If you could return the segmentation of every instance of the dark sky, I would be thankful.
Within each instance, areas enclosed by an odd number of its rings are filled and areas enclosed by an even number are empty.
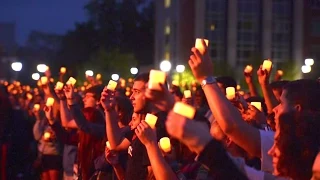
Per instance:
[[[0,0],[0,22],[16,22],[16,38],[18,43],[21,44],[25,43],[29,34],[32,30],[36,30],[40,31],[60,34],[64,34],[67,30],[75,28],[74,27],[75,22],[81,22],[86,20],[86,13],[83,7],[90,0]]]

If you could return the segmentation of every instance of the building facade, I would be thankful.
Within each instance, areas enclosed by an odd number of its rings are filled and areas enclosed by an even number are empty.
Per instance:
[[[158,67],[160,61],[166,59],[171,61],[173,65],[181,63],[187,65],[188,56],[183,55],[186,54],[190,55],[190,48],[194,46],[195,37],[203,37],[210,40],[210,55],[214,61],[223,61],[242,73],[243,67],[253,61],[263,61],[263,59],[271,58],[276,66],[292,61],[298,66],[303,65],[305,58],[314,58],[316,62],[320,57],[320,0],[187,0],[160,0],[156,2],[156,25],[155,66]],[[169,25],[164,22],[169,22],[170,26],[170,37],[165,37],[167,25]],[[301,77],[301,74],[297,74],[297,78]],[[171,6],[165,6],[170,2]]]

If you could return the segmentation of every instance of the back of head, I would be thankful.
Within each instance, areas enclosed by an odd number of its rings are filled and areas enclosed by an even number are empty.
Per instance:
[[[290,102],[294,103],[295,104],[299,104],[302,108],[302,110],[311,111],[319,111],[320,109],[320,102],[318,98],[320,97],[320,83],[315,80],[305,79],[300,79],[302,80],[298,80],[290,82],[285,85],[283,90],[286,92],[286,99]]]
[[[291,81],[283,80],[281,81],[275,81],[271,83],[270,82],[270,87],[273,89],[278,90],[282,90],[286,84],[290,82]]]
[[[148,83],[149,79],[149,73],[142,73],[138,75],[137,75],[134,80],[135,81],[141,81],[145,83]]]
[[[131,120],[132,115],[133,111],[133,107],[131,102],[128,97],[122,96],[117,96],[116,99],[116,106],[118,113],[121,113],[121,118],[119,120],[123,125],[127,126]]]
[[[85,93],[92,93],[94,96],[95,100],[99,101],[101,96],[101,94],[105,86],[103,85],[96,85],[86,90]]]
[[[286,113],[282,114],[279,118],[279,135],[277,139],[276,144],[281,153],[277,167],[277,169],[280,173],[281,176],[290,177],[293,179],[310,179],[312,175],[312,168],[313,162],[318,152],[318,149],[320,145],[320,130],[319,132],[320,124],[320,112],[309,112],[305,111],[301,113]]]
[[[234,87],[236,89],[237,84],[235,80],[231,77],[227,76],[221,76],[216,78],[217,82],[222,84],[224,89],[228,87]]]

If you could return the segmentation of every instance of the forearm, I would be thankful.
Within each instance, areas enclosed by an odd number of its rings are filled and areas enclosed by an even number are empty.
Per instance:
[[[208,101],[209,107],[218,123],[224,132],[228,134],[229,133],[234,131],[239,124],[243,122],[242,118],[239,112],[230,102],[221,91],[217,84],[207,84],[203,89],[206,97]]]
[[[261,155],[260,140],[259,131],[253,127],[244,122],[240,113],[238,109],[232,105],[232,104],[225,96],[220,89],[217,84],[208,84],[203,89],[207,98],[210,109],[222,130],[227,136],[233,140],[236,144],[244,149],[252,155],[259,157]]]
[[[248,86],[250,93],[250,94],[253,98],[253,96],[258,96],[258,94],[255,86],[251,81],[249,84],[248,82]]]
[[[72,117],[68,107],[67,102],[66,100],[60,100],[60,114],[61,122],[63,127],[68,127],[69,122],[72,120]]]
[[[76,105],[70,105],[70,110],[73,117],[79,129],[89,134],[91,134],[97,137],[104,137],[105,135],[105,126],[101,124],[97,124],[91,123],[88,121],[87,121],[80,108],[79,105],[75,104]]]
[[[147,151],[148,155],[151,165],[153,173],[155,177],[155,179],[159,180],[176,179],[177,179],[176,175],[175,174],[172,170],[171,168],[162,155],[158,146],[156,142],[154,142],[146,146]]]
[[[108,140],[112,149],[114,150],[118,150],[117,147],[119,145],[120,145],[122,138],[123,140],[122,134],[117,122],[116,117],[116,112],[114,111],[107,111],[105,112],[106,124],[106,134],[108,138]]]
[[[263,94],[265,101],[267,107],[268,113],[272,113],[275,106],[276,107],[279,103],[276,98],[272,91],[272,90],[269,84],[261,84],[261,86]]]

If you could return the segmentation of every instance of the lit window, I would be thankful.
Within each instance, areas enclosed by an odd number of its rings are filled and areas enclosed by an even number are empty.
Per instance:
[[[171,4],[171,0],[164,0],[165,4],[165,8],[169,8]]]
[[[165,34],[168,35],[170,34],[171,30],[169,25],[166,25],[165,30]]]
[[[210,30],[213,31],[215,30],[215,25],[213,23],[210,27]]]
[[[170,60],[170,53],[168,52],[165,53],[165,58],[163,59],[167,60]]]

